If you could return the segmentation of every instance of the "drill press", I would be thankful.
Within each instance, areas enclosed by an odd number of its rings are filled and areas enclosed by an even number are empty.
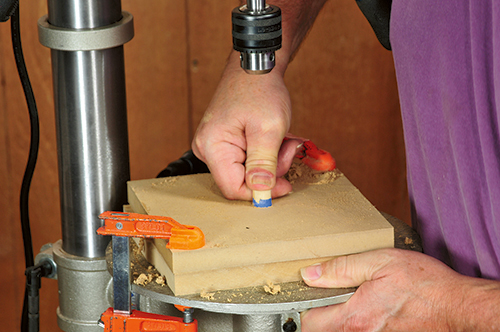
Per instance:
[[[104,252],[109,240],[94,233],[101,224],[97,217],[103,211],[120,209],[126,202],[125,184],[129,177],[123,49],[122,45],[133,37],[132,17],[121,10],[120,0],[76,0],[68,1],[48,0],[49,15],[39,21],[41,43],[52,49],[52,60],[57,123],[58,148],[61,190],[61,205],[63,228],[63,241],[57,241],[46,255],[52,255],[57,265],[60,294],[60,306],[58,310],[59,326],[66,331],[102,331],[97,323],[101,314],[111,305],[111,281]],[[178,298],[169,293],[167,289],[158,290],[134,285],[132,290],[138,298],[140,310],[165,314],[178,311],[170,304],[179,304],[201,309],[194,312],[201,323],[200,331],[280,331],[283,325],[282,318],[298,317],[298,312],[312,307],[331,304],[346,300],[352,291],[341,294],[326,294],[313,301],[309,299],[296,303],[290,300],[279,303],[228,303],[221,301],[209,302],[200,298]],[[241,67],[250,74],[268,74],[275,65],[275,51],[281,47],[281,10],[274,6],[266,5],[264,1],[249,0],[246,5],[233,9],[233,47],[241,53]],[[217,327],[222,322],[227,322],[225,326]],[[94,68],[104,68],[100,72]]]

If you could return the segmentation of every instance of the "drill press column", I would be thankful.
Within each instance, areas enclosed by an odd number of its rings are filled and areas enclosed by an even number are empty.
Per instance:
[[[63,249],[70,254],[85,257],[103,257],[109,238],[98,236],[95,232],[100,225],[99,214],[103,211],[120,209],[126,201],[126,182],[129,178],[129,163],[123,46],[94,50],[82,50],[76,45],[74,51],[52,49],[53,80],[56,116],[63,239]],[[48,21],[51,26],[76,31],[82,31],[106,27],[121,20],[122,14],[120,1],[105,1],[101,0],[83,1],[48,0]]]
[[[123,44],[133,38],[132,15],[122,11],[120,0],[48,0],[48,15],[39,20],[39,38],[41,43],[51,49],[55,106],[63,241],[54,245],[54,259],[58,266],[59,299],[58,324],[64,331],[103,331],[97,324],[101,313],[110,305],[108,297],[110,280],[104,257],[109,238],[97,235],[96,230],[101,226],[100,213],[107,210],[121,210],[126,201],[126,182],[130,179],[126,103]]]

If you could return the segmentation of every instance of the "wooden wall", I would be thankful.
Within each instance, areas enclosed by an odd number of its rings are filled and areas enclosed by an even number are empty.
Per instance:
[[[318,146],[331,152],[337,160],[338,166],[376,207],[408,222],[408,207],[406,191],[404,151],[394,70],[390,53],[382,48],[352,0],[329,1],[287,72],[286,81],[291,92],[294,111],[292,133],[312,139]],[[141,1],[123,0],[122,7],[134,15],[136,35],[125,47],[130,150],[132,179],[151,178],[190,147],[190,140],[216,86],[231,46],[230,25],[230,10],[237,5],[237,0],[201,1],[155,0]],[[1,23],[0,29],[0,209],[4,214],[0,236],[0,260],[4,266],[0,278],[0,320],[3,330],[18,330],[24,287],[24,260],[19,218],[18,197],[29,144],[29,125],[26,107],[13,59],[9,23]],[[38,43],[36,21],[48,11],[44,1],[21,1],[22,36],[27,64],[40,111],[41,141],[38,164],[33,180],[30,205],[33,241],[36,252],[43,244],[61,239],[50,51]],[[41,294],[41,331],[56,330],[57,282],[44,279]]]

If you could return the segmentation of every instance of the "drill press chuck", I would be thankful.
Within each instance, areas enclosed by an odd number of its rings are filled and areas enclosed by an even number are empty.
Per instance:
[[[281,10],[279,7],[267,5],[263,1],[258,5],[254,3],[235,8],[232,12],[232,24],[233,48],[237,51],[241,52],[241,66],[248,74],[264,74],[269,72],[275,67],[275,51],[281,48],[282,35],[281,30]]]

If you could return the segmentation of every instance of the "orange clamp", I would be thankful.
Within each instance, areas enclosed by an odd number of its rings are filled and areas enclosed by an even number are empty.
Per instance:
[[[133,310],[130,314],[115,312],[113,308],[109,308],[101,315],[99,324],[104,327],[104,332],[114,332],[118,331],[125,332],[193,332],[197,332],[197,321],[195,320],[189,323],[184,323],[182,318],[173,317],[149,313]]]
[[[106,211],[98,217],[104,221],[105,225],[97,230],[97,233],[101,235],[109,235],[129,237],[154,238],[159,238],[168,240],[166,247],[170,249],[183,249],[185,250],[198,249],[205,245],[204,233],[198,227],[181,224],[169,217],[159,216],[153,216],[133,213]]]
[[[313,142],[309,141],[305,141],[302,146],[302,150],[300,155],[296,156],[301,159],[304,164],[315,170],[320,171],[331,171],[335,169],[336,163],[334,159],[329,152],[318,148]]]
[[[324,150],[320,149],[311,141],[306,139],[291,136],[289,137],[285,137],[284,140],[285,141],[289,139],[296,138],[304,141],[303,142],[295,156],[296,157],[309,167],[314,170],[322,172],[332,171],[336,168],[336,164],[335,160],[330,153]]]

